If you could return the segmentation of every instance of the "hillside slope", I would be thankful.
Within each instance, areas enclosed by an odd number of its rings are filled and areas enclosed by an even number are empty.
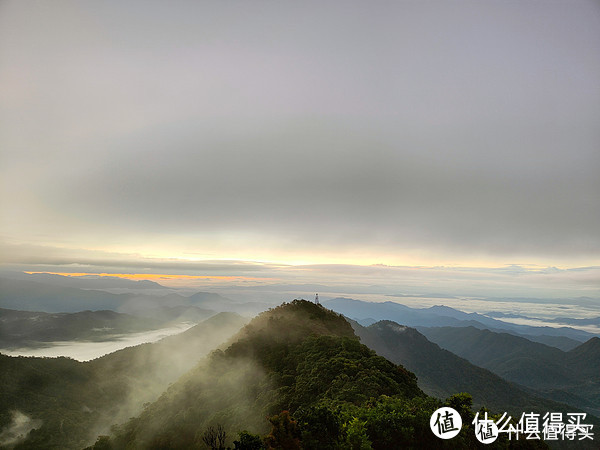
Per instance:
[[[173,382],[194,365],[204,356],[241,328],[247,320],[233,313],[222,313],[212,317],[181,334],[169,337],[155,343],[126,348],[98,359],[83,363],[67,358],[44,358],[0,356],[0,430],[9,426],[14,420],[13,410],[22,414],[39,425],[28,436],[27,442],[21,444],[21,448],[83,448],[100,433],[106,433],[111,424],[124,420],[140,412],[144,403],[153,401]]]
[[[531,394],[513,383],[509,382],[488,370],[481,368],[427,340],[427,338],[413,328],[402,326],[390,321],[380,321],[368,327],[363,327],[356,323],[352,324],[362,342],[393,362],[401,364],[418,375],[420,387],[428,394],[444,398],[458,392],[468,392],[472,395],[475,408],[483,406],[496,411],[505,411],[513,415],[519,415],[524,411],[546,412],[551,410],[567,412],[570,407],[564,404],[557,403]]]
[[[342,316],[310,302],[296,300],[259,315],[240,331],[226,350],[215,352],[175,383],[155,402],[147,407],[141,415],[114,429],[113,438],[100,437],[96,449],[110,444],[114,448],[207,448],[202,439],[212,427],[219,427],[230,436],[241,429],[264,435],[271,427],[271,432],[263,441],[268,448],[294,448],[317,449],[362,448],[386,449],[415,448],[473,448],[475,444],[470,397],[466,395],[454,396],[447,401],[464,414],[464,428],[457,438],[449,442],[437,439],[429,429],[430,416],[443,402],[427,396],[419,389],[414,374],[378,355],[360,342],[349,324]],[[522,441],[523,448],[546,448],[543,443]],[[507,442],[501,441],[491,448],[504,448]],[[254,435],[258,444],[262,441],[259,436]]]
[[[359,404],[373,397],[399,395],[409,398],[425,396],[417,386],[414,375],[379,356],[360,343],[349,324],[343,317],[310,302],[295,301],[259,315],[240,331],[226,351],[214,353],[167,390],[158,401],[151,405],[138,417],[121,428],[113,444],[118,447],[153,448],[159,446],[174,448],[193,448],[199,444],[199,432],[210,425],[218,423],[234,430],[249,429],[264,433],[269,428],[265,417],[286,410],[292,413],[315,406],[321,401],[334,401]]]
[[[546,398],[567,403],[596,415],[600,415],[600,338],[596,337],[567,352],[522,338],[504,333],[499,333],[473,328],[438,327],[440,328],[419,328],[433,342],[481,367],[486,368],[504,378],[524,386]]]

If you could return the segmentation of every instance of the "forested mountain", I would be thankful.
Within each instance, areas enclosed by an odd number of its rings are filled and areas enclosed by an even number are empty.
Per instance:
[[[419,329],[433,342],[481,367],[486,368],[506,379],[521,384],[547,398],[571,404],[596,415],[600,414],[600,338],[596,337],[567,352],[506,333],[497,333],[472,327],[463,328],[447,327]]]
[[[19,448],[82,448],[99,434],[107,431],[109,426],[124,420],[140,412],[144,403],[153,401],[173,382],[193,366],[205,355],[240,329],[247,320],[233,313],[221,313],[178,335],[168,337],[156,343],[141,345],[124,349],[92,361],[83,363],[67,358],[44,358],[0,356],[0,429],[8,429],[20,424],[23,435],[28,433],[27,423],[34,428]]]
[[[381,321],[365,328],[353,321],[353,326],[361,341],[394,363],[401,364],[418,376],[419,386],[430,395],[445,398],[457,392],[470,392],[475,408],[485,407],[495,411],[507,412],[513,415],[519,415],[524,411],[531,411],[543,414],[548,411],[573,412],[576,408],[532,394],[523,388],[509,382],[488,370],[479,367],[431,342],[415,329],[399,325],[390,321]]]
[[[313,303],[295,300],[258,316],[239,333],[227,349],[215,352],[175,383],[154,403],[146,407],[142,414],[123,425],[113,428],[113,437],[100,437],[95,448],[222,448],[214,443],[207,447],[211,431],[220,430],[225,433],[222,443],[230,445],[239,431],[246,430],[234,444],[235,448],[378,449],[422,448],[473,448],[476,442],[471,422],[473,415],[468,394],[453,396],[446,402],[464,414],[464,429],[457,438],[447,442],[436,438],[428,428],[432,412],[442,405],[441,401],[425,395],[419,388],[414,374],[380,356],[359,341],[348,322],[341,316]],[[522,448],[545,448],[545,444],[535,441],[521,441]],[[504,448],[508,443],[502,438],[489,448]]]
[[[517,336],[523,337],[533,342],[537,342],[548,346],[557,348],[563,351],[568,351],[573,349],[580,345],[583,342],[563,336],[536,335],[520,335],[516,333],[513,334]]]
[[[491,413],[514,412],[516,420],[523,411],[562,411],[556,405],[536,398],[434,345],[414,330],[389,322],[380,322],[366,329],[357,325],[358,337],[345,317],[307,301],[297,300],[260,314],[227,341],[227,337],[242,325],[242,317],[221,313],[185,332],[158,342],[125,349],[84,364],[65,358],[29,358],[0,356],[0,445],[6,444],[6,429],[28,436],[14,448],[82,448],[96,440],[95,449],[146,448],[219,448],[219,443],[239,449],[282,448],[327,449],[476,448],[471,395],[458,392],[474,388],[478,404],[493,405]],[[428,423],[434,411],[444,405],[455,407],[463,417],[463,429],[457,437],[446,441],[433,436]],[[403,365],[420,370],[423,388],[447,400],[427,396],[419,387],[416,376]],[[518,448],[547,448],[542,441],[519,440]],[[486,448],[508,448],[506,434]],[[580,354],[591,355],[597,350],[594,342],[580,349]],[[204,357],[207,351],[226,341],[219,349]],[[380,356],[365,343],[379,349]]]
[[[594,337],[576,348],[566,353],[566,360],[567,364],[576,369],[582,377],[589,377],[600,378],[600,337]]]

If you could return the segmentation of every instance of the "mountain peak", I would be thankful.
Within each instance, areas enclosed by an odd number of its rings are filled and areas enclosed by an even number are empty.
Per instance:
[[[591,338],[587,341],[582,344],[569,352],[569,353],[581,355],[583,354],[590,355],[600,355],[600,337],[595,336]]]
[[[381,320],[383,321],[379,321],[369,327],[377,328],[381,329],[386,328],[396,333],[403,333],[410,329],[409,327],[402,325],[399,324],[395,322],[387,320]]]
[[[236,338],[249,337],[257,337],[268,334],[272,340],[293,342],[301,340],[311,335],[335,335],[357,339],[350,325],[343,316],[328,309],[319,304],[301,299],[292,301],[270,309],[260,314],[241,330]]]
[[[257,316],[232,339],[233,343],[224,350],[217,350],[177,381],[156,401],[116,432],[115,440],[117,448],[157,448],[167,442],[177,442],[170,448],[192,448],[198,445],[198,431],[219,420],[226,427],[236,429],[252,428],[264,432],[268,430],[264,417],[285,411],[308,420],[306,414],[328,405],[328,414],[335,414],[333,408],[342,405],[351,408],[371,408],[366,405],[369,400],[394,397],[400,402],[416,398],[425,399],[425,395],[419,388],[414,374],[380,356],[361,343],[344,317],[317,304],[304,300],[295,300],[271,309]]]

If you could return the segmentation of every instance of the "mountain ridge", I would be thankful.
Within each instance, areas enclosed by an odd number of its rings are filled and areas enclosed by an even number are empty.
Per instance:
[[[498,333],[493,331],[470,328],[441,327],[433,328],[420,327],[419,330],[433,342],[478,366],[486,368],[506,379],[515,382],[544,397],[558,401],[565,401],[568,397],[577,402],[571,404],[596,415],[600,414],[600,338],[594,337],[567,352],[506,333]],[[586,393],[585,399],[580,400],[582,391]]]
[[[549,327],[538,327],[513,324],[494,319],[475,313],[466,313],[447,306],[436,306],[428,308],[413,308],[397,303],[389,301],[378,303],[340,297],[323,302],[326,306],[344,315],[360,322],[361,319],[390,320],[409,326],[437,327],[444,326],[458,327],[473,326],[480,329],[489,329],[493,331],[505,332],[526,337],[532,335],[564,336],[583,342],[596,335],[584,331],[566,327],[553,328]],[[435,311],[440,311],[442,315]]]
[[[115,448],[190,448],[199,444],[204,431],[212,427],[223,426],[223,430],[244,429],[264,434],[268,429],[268,423],[257,421],[255,416],[271,414],[272,431],[262,441],[269,448],[302,448],[311,449],[372,448],[379,450],[401,448],[473,448],[475,444],[470,398],[467,394],[453,395],[446,403],[425,395],[417,385],[415,375],[402,366],[394,364],[362,344],[349,323],[340,315],[311,302],[295,300],[258,315],[232,339],[233,343],[222,351],[215,352],[175,383],[155,402],[147,407],[141,415],[113,429],[113,438],[98,438],[98,448],[108,442]],[[464,415],[465,428],[456,439],[447,445],[432,434],[429,427],[429,420],[435,410],[444,404],[456,406]],[[349,446],[349,436],[360,437],[360,447]],[[523,448],[535,445],[546,449],[545,444],[521,441]],[[356,435],[349,435],[346,430],[351,426],[357,426]],[[282,445],[279,439],[286,434],[288,444]],[[253,435],[259,443],[261,436]]]

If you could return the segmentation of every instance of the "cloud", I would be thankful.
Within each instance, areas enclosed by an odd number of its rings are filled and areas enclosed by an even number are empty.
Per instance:
[[[221,260],[215,261],[205,260],[197,261],[193,260],[150,258],[138,255],[104,251],[21,244],[12,244],[0,241],[0,247],[2,255],[0,262],[6,265],[20,265],[30,267],[41,266],[55,269],[62,267],[65,271],[65,266],[75,273],[82,267],[95,268],[111,268],[113,273],[118,273],[119,268],[125,268],[133,272],[148,273],[156,269],[167,269],[170,271],[165,275],[174,274],[182,274],[181,275],[202,273],[207,274],[235,276],[273,269],[283,266],[276,264],[266,264],[249,261],[231,261]]]
[[[169,259],[142,257],[137,255],[28,245],[4,244],[0,245],[0,252],[3,256],[3,271],[13,277],[7,270],[59,273],[93,273],[130,275],[136,279],[150,279],[169,286],[195,288],[249,289],[254,286],[262,286],[266,290],[294,292],[301,296],[316,289],[320,292],[355,293],[378,295],[380,300],[389,294],[417,297],[442,294],[447,298],[454,296],[480,297],[571,298],[584,296],[595,297],[600,285],[600,266],[593,266],[564,269],[543,266],[511,265],[491,267],[461,266],[409,266],[342,264],[283,264],[238,260],[229,261]],[[164,274],[165,279],[155,280],[156,274]]]
[[[379,255],[388,263],[392,254],[421,254],[430,259],[527,257],[533,260],[596,261],[600,249],[599,144],[600,94],[597,89],[600,14],[593,4],[577,1],[568,5],[500,4],[489,2],[417,4],[380,2],[369,8],[359,2],[304,5],[182,5],[176,8],[155,3],[87,5],[65,2],[51,9],[34,8],[14,2],[5,4],[0,29],[0,121],[3,125],[0,201],[3,209],[0,232],[13,240],[90,248],[94,242],[116,246],[150,246],[161,242],[234,259],[244,250],[262,255],[298,254],[306,248],[325,255],[352,253]]]

